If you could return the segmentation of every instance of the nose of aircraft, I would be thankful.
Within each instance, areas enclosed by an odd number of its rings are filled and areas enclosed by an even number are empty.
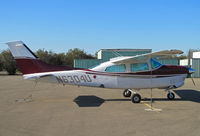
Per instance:
[[[194,73],[195,71],[195,69],[189,68],[188,70],[190,74]]]

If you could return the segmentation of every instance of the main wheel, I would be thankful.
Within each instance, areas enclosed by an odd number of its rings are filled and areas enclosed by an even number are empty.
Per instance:
[[[131,97],[133,98],[131,99],[133,103],[140,103],[141,99],[141,96],[139,94],[135,94]]]
[[[174,93],[170,92],[172,93],[168,93],[167,96],[167,97],[169,100],[173,100],[175,97]]]
[[[123,93],[123,96],[126,97],[130,97],[131,95],[131,90],[130,92],[127,88]]]

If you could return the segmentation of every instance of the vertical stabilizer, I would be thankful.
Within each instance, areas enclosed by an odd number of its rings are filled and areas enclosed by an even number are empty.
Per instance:
[[[10,50],[14,58],[15,59],[20,70],[23,74],[24,74],[40,73],[45,72],[62,71],[74,69],[70,67],[56,66],[50,65],[40,60],[25,44],[21,41],[13,41],[15,42],[10,42],[6,43],[9,47]]]
[[[14,58],[30,58],[34,59],[38,58],[25,44],[21,41],[13,41],[15,42],[10,42],[6,43],[9,47],[12,54]]]

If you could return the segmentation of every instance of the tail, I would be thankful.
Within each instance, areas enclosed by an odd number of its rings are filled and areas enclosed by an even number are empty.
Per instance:
[[[60,66],[56,66],[50,65],[40,60],[25,44],[21,41],[13,41],[15,42],[11,42],[5,43],[8,45],[11,52],[21,72],[24,74],[40,73],[45,72],[62,71],[71,70],[74,68],[70,67],[64,66],[66,67]]]

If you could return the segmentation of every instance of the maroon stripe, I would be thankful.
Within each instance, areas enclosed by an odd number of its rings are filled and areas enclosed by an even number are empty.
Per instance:
[[[113,74],[102,72],[86,72],[86,74],[100,75],[109,76],[114,76],[125,77],[129,77],[144,78],[150,78],[151,75],[137,75],[132,73],[131,72],[128,76],[127,73],[119,73],[121,74],[117,73],[119,74],[115,73],[117,74]],[[170,77],[175,76],[178,74],[174,75],[164,75],[166,76],[159,75],[155,75],[151,78],[159,78]]]
[[[161,67],[155,70],[151,71],[140,72],[132,73],[133,72],[125,73],[116,73],[112,72],[114,73],[108,72],[104,72],[94,71],[90,70],[93,72],[96,72],[108,74],[112,75],[113,74],[118,74],[133,75],[164,75],[179,74],[187,74],[188,72],[188,68],[183,66],[166,65],[165,65],[162,65]]]
[[[52,72],[59,71],[76,70],[85,70],[87,69],[72,68],[74,67],[64,66],[56,66],[48,64],[38,59],[22,58],[24,59],[20,58],[15,58],[16,61],[18,66],[19,67],[21,72],[24,74],[38,73],[45,72]],[[89,71],[88,69],[87,71]]]

